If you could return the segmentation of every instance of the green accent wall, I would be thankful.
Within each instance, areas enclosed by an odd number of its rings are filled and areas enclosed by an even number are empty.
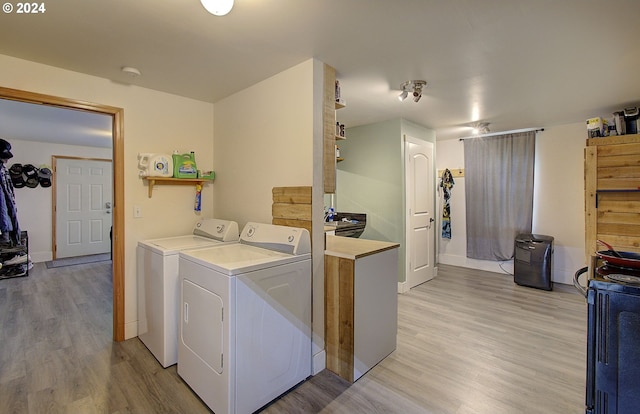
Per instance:
[[[435,132],[427,128],[403,119],[399,118],[378,123],[365,125],[346,129],[346,140],[337,141],[343,161],[337,163],[337,187],[335,197],[336,212],[367,213],[367,226],[361,238],[375,240],[388,241],[400,243],[399,256],[399,282],[405,282],[405,196],[404,161],[404,135],[435,143]]]

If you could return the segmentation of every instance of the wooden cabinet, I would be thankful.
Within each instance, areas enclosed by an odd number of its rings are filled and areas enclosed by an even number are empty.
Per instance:
[[[640,252],[640,135],[624,135],[613,137],[588,139],[585,151],[585,202],[586,256],[588,260],[596,251],[607,249],[597,245],[596,240],[600,239],[612,245],[618,250]]]
[[[398,244],[394,243],[337,236],[326,236],[325,267],[325,335],[327,359],[326,365],[328,369],[350,382],[354,382],[396,349],[397,319]]]

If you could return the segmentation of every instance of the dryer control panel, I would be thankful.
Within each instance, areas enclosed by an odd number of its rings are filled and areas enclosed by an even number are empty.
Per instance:
[[[258,247],[290,254],[295,255],[309,254],[311,252],[310,237],[308,230],[301,228],[292,227],[261,223],[252,222],[248,222],[243,229],[240,235],[240,242]]]

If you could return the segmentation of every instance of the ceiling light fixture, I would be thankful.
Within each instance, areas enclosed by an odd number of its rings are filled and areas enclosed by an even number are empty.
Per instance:
[[[490,132],[489,125],[491,124],[487,122],[477,122],[470,125],[473,128],[472,133],[473,135],[486,134]]]
[[[140,76],[141,74],[140,70],[134,67],[125,66],[121,68],[121,71],[126,74],[132,78],[134,78]]]
[[[405,81],[401,86],[402,91],[398,98],[400,101],[404,101],[407,97],[411,90],[414,102],[418,102],[422,96],[422,90],[427,84],[427,82],[423,80],[412,80],[410,81]]]
[[[223,16],[229,13],[233,7],[234,3],[234,0],[200,0],[203,6],[208,12],[217,16]]]

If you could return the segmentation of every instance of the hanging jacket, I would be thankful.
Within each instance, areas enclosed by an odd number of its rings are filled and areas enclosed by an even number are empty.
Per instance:
[[[17,215],[17,211],[12,181],[4,163],[1,163],[0,168],[0,233],[1,231],[0,240],[2,242],[9,242],[15,245],[20,244],[20,230]]]

